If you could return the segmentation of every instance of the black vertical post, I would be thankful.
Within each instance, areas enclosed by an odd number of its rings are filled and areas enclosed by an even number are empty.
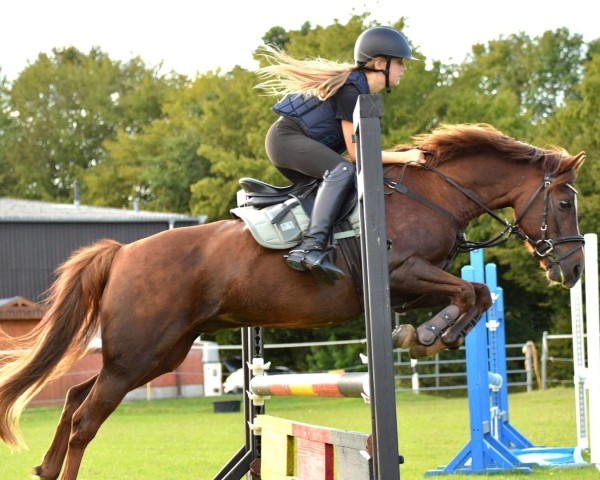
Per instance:
[[[264,359],[264,329],[261,327],[248,327],[242,329],[242,342],[244,349],[242,357],[244,365],[244,407],[246,427],[246,448],[252,452],[252,458],[255,459],[261,456],[261,438],[249,430],[248,425],[254,422],[256,416],[265,413],[265,405],[255,405],[253,401],[249,398],[247,394],[250,390],[251,370],[248,365],[252,365],[255,358]]]
[[[244,445],[213,478],[213,480],[239,480],[247,475],[253,461],[261,456],[261,448],[260,437],[253,434],[251,430],[250,425],[254,420],[257,415],[265,413],[264,405],[260,406],[254,405],[251,399],[244,395],[245,441]],[[242,337],[241,341],[242,349],[242,359],[244,367],[244,385],[245,393],[249,391],[250,387],[251,373],[248,364],[252,364],[253,358],[263,358],[264,348],[263,331],[263,327],[247,327],[242,329]],[[251,473],[251,478],[256,478]]]
[[[383,189],[383,176],[380,122],[383,111],[382,99],[380,95],[360,95],[354,113],[354,128],[355,134],[360,218],[366,334],[367,338],[373,448],[373,471],[375,480],[399,480],[400,476],[392,336],[392,320],[390,303],[387,249],[387,235]]]

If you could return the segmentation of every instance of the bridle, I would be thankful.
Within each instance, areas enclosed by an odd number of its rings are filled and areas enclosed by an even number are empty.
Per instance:
[[[402,194],[416,200],[434,210],[451,221],[460,234],[457,252],[469,252],[476,249],[493,247],[507,242],[513,235],[528,243],[532,248],[532,254],[539,259],[548,259],[547,269],[559,264],[565,259],[583,247],[584,241],[583,234],[560,236],[553,238],[547,238],[548,222],[549,211],[551,206],[557,228],[560,235],[560,229],[555,208],[550,196],[551,186],[555,179],[547,173],[540,185],[534,192],[513,224],[502,218],[461,185],[432,166],[427,164],[420,164],[420,167],[435,174],[458,190],[493,218],[504,226],[503,230],[495,236],[485,241],[476,242],[467,240],[459,223],[450,212],[421,195],[411,190],[400,182],[407,164],[402,170],[399,181],[395,182],[387,177],[383,178],[385,185]],[[543,193],[543,208],[540,229],[540,239],[535,241],[520,228],[519,224],[538,196]],[[576,242],[580,244],[561,256],[557,256],[554,251],[555,245]],[[571,185],[567,183],[565,185],[577,194],[577,190]]]
[[[548,226],[549,205],[551,206],[554,219],[558,233],[560,235],[560,225],[557,218],[556,209],[550,197],[550,187],[555,179],[546,174],[543,182],[534,193],[515,222],[518,224],[535,199],[540,193],[544,192],[543,209],[540,230],[541,235],[540,239],[536,241],[532,239],[520,229],[516,232],[518,236],[529,243],[533,249],[533,255],[539,258],[549,258],[548,268],[554,265],[560,265],[560,262],[582,248],[585,242],[584,236],[579,234],[573,235],[561,236],[552,239],[546,238]],[[559,244],[577,242],[582,244],[575,247],[558,258],[554,252],[554,246]],[[563,184],[573,191],[577,195],[577,190],[569,183]]]

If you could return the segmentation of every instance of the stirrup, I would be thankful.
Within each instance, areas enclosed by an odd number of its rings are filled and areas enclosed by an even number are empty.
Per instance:
[[[301,271],[310,271],[319,283],[327,285],[334,285],[335,281],[344,278],[345,274],[340,268],[328,259],[330,250],[324,250],[314,249],[312,250],[292,250],[286,258],[287,265],[292,268]]]
[[[298,249],[296,250],[292,250],[286,255],[283,257],[286,259],[286,263],[292,268],[299,271],[306,271],[307,268],[303,260],[310,251],[311,250],[302,250]]]

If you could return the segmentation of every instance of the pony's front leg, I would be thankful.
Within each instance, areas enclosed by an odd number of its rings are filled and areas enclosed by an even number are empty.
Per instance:
[[[73,387],[68,391],[65,402],[62,414],[50,447],[45,455],[42,463],[33,469],[33,473],[38,476],[43,480],[54,480],[58,478],[64,461],[68,446],[68,443],[71,432],[72,417],[75,412],[88,395],[98,376],[96,375],[83,383]]]
[[[443,333],[441,339],[450,348],[458,347],[464,343],[464,339],[480,319],[485,311],[492,305],[492,300],[490,292],[487,285],[475,282],[471,282],[475,292],[475,305],[469,311],[465,313]]]
[[[454,348],[461,345],[466,334],[491,304],[491,298],[487,285],[469,282],[448,273],[418,256],[412,256],[392,270],[390,277],[390,289],[395,296],[424,296],[428,298],[445,298],[449,305],[417,329],[410,325],[402,325],[393,332],[394,346],[398,348],[409,348],[412,358],[434,355],[447,348]]]

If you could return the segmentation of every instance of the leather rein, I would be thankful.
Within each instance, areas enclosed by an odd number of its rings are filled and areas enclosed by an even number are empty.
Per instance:
[[[486,213],[505,227],[499,234],[485,241],[477,242],[467,240],[462,227],[456,218],[447,210],[418,193],[411,190],[405,185],[401,183],[407,164],[403,165],[397,182],[384,175],[384,184],[392,189],[392,193],[397,192],[415,200],[435,211],[450,221],[456,229],[458,239],[457,252],[463,253],[482,248],[487,248],[503,244],[508,241],[511,236],[515,235],[531,246],[533,255],[540,259],[547,258],[549,262],[547,269],[554,265],[560,265],[561,261],[565,259],[584,246],[584,236],[579,234],[575,235],[560,236],[556,238],[547,238],[549,208],[551,204],[551,208],[560,235],[560,226],[557,221],[556,210],[550,196],[550,187],[555,179],[546,173],[543,181],[532,195],[522,211],[513,223],[508,222],[484,204],[474,195],[453,179],[447,176],[429,164],[420,164],[420,167],[434,173],[480,207]],[[518,225],[535,200],[542,192],[544,196],[544,202],[540,228],[541,236],[540,240],[534,240],[524,232]],[[559,257],[554,252],[554,247],[559,244],[577,242],[581,244]],[[565,185],[577,194],[576,189],[568,183]]]

